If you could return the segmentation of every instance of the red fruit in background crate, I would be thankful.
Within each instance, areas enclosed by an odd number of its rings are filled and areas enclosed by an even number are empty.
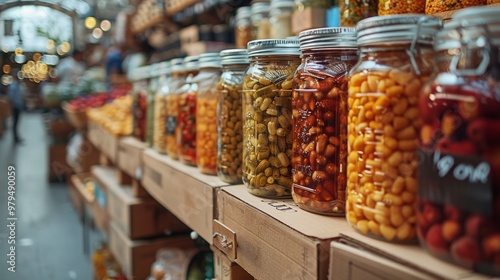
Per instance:
[[[482,256],[480,248],[477,240],[467,236],[465,236],[452,243],[451,248],[451,252],[452,256],[456,261],[464,266],[468,267],[472,267],[473,264],[478,262],[482,260]]]
[[[431,226],[426,235],[425,239],[427,247],[433,252],[435,253],[442,254],[446,254],[448,250],[448,243],[445,239],[443,235],[443,231],[442,226],[441,224],[436,224],[432,226]]]

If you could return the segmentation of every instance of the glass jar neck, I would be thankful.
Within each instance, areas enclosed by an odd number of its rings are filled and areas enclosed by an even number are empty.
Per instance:
[[[228,71],[237,72],[245,72],[249,65],[247,64],[232,64],[230,65],[223,65],[222,68],[223,72],[230,72]]]
[[[336,57],[344,55],[353,56],[357,59],[357,48],[343,48],[339,47],[337,48],[332,48],[317,50],[306,50],[302,51],[303,55],[302,57],[305,58],[324,57],[328,57],[332,56]]]
[[[259,56],[251,57],[250,60],[251,63],[268,62],[282,62],[284,63],[292,61],[300,61],[300,56],[290,55],[261,55],[263,56]]]

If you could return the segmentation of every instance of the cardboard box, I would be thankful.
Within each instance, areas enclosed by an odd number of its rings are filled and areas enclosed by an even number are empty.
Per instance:
[[[77,129],[85,129],[87,126],[87,118],[86,111],[84,110],[78,110],[76,111],[71,108],[68,102],[62,102],[61,106],[64,112],[65,117],[72,126]]]
[[[116,163],[118,158],[118,145],[120,137],[112,134],[107,130],[96,123],[89,120],[88,125],[88,136],[93,145],[99,149],[101,153],[107,157],[112,163]]]
[[[127,137],[123,137],[119,140],[118,147],[118,155],[117,166],[126,173],[133,178],[140,180],[142,176],[143,170],[143,164],[142,155],[143,151],[147,148],[147,143],[140,141],[134,137],[129,136]]]
[[[185,249],[194,247],[194,242],[190,239],[188,235],[184,235],[172,237],[164,237],[156,239],[140,240],[131,240],[112,222],[110,227],[109,242],[109,246],[112,253],[115,258],[120,265],[122,270],[129,280],[141,280],[145,279],[149,276],[152,265],[156,258],[156,252],[162,248],[176,248]]]
[[[86,198],[90,195],[86,191],[84,187],[84,180],[91,177],[91,173],[85,173],[83,174],[75,174],[71,176],[68,184],[68,188],[70,199],[74,205],[75,209],[79,215],[81,218],[84,212],[84,208],[86,203]]]
[[[467,269],[440,260],[434,257],[415,244],[396,244],[371,238],[354,231],[343,232],[337,242],[332,242],[331,249],[330,280],[334,280],[339,279],[344,280],[365,279],[369,280],[388,279],[477,279],[490,279],[491,277],[484,276]]]
[[[66,138],[70,136],[70,135],[74,130],[74,128],[67,120],[63,119],[53,119],[49,121],[49,133],[54,136],[62,137]]]
[[[215,190],[219,187],[228,185],[217,177],[208,175],[201,174],[197,168],[185,165],[166,156],[162,155],[151,149],[146,149],[143,154],[144,166],[144,174],[142,178],[142,184],[151,195],[166,208],[181,220],[185,224],[198,233],[202,238],[211,243],[213,234],[212,227],[214,216],[214,212]]]
[[[50,144],[48,154],[49,154],[48,161],[48,181],[53,182],[59,181],[60,182],[65,180],[71,175],[73,171],[71,167],[66,163],[66,144],[56,144],[51,146]]]
[[[339,236],[341,232],[352,231],[344,217],[331,217],[318,215],[301,210],[291,199],[283,199],[277,200],[261,198],[250,194],[243,185],[220,188],[217,197],[218,221],[235,233],[235,238],[225,235],[229,239],[234,241],[232,246],[236,248],[236,257],[232,259],[257,279],[327,279],[330,249],[330,244],[333,239]],[[214,241],[215,246],[220,249],[220,244]]]
[[[98,168],[94,173],[101,184],[105,186],[107,198],[107,211],[110,218],[117,227],[131,239],[145,238],[159,236],[175,232],[188,232],[189,228],[186,226],[157,202],[153,199],[140,199],[133,196],[131,186],[120,186],[116,180],[116,170],[109,168]]]

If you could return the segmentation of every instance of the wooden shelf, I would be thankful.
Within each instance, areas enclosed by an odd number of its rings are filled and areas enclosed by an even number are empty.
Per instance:
[[[206,175],[201,173],[198,168],[185,165],[166,156],[162,155],[151,149],[146,149],[143,154],[144,168],[144,173],[142,177],[142,183],[145,188],[155,199],[184,223],[199,234],[203,239],[210,243],[212,242],[212,223],[215,216],[215,204],[216,190],[220,187],[229,185],[215,176]]]
[[[117,162],[118,154],[118,144],[120,137],[113,134],[93,121],[89,119],[88,126],[88,137],[92,144],[100,150],[101,154],[105,155],[105,157],[113,163],[113,164]]]
[[[330,245],[332,240],[339,237],[341,233],[353,231],[346,221],[344,217],[333,217],[318,215],[302,210],[290,199],[284,199],[276,200],[257,197],[249,193],[244,185],[221,188],[217,195],[218,221],[235,233],[236,256],[232,259],[253,276],[259,279],[296,279],[299,275],[301,279],[326,279],[328,272],[328,265]],[[214,241],[215,246],[221,249],[221,244]]]

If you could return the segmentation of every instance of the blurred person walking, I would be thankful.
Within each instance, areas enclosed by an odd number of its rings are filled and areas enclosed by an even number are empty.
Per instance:
[[[26,87],[22,83],[17,75],[18,71],[13,71],[14,74],[12,75],[13,79],[11,83],[8,85],[7,90],[8,99],[9,99],[12,111],[12,130],[14,139],[14,143],[20,143],[24,140],[19,136],[18,129],[19,121],[21,114],[24,109],[25,104],[24,99],[26,92]]]

